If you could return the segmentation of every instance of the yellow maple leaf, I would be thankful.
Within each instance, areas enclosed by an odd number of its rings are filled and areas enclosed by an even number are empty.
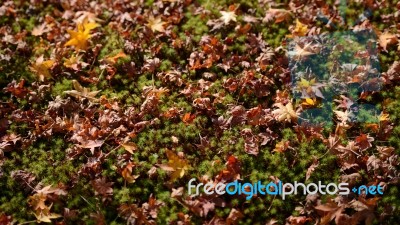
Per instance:
[[[159,17],[155,18],[151,16],[148,21],[147,26],[148,27],[154,32],[156,31],[160,32],[164,32],[165,31],[164,26],[167,23],[162,21],[161,17]]]
[[[182,159],[172,151],[167,149],[166,154],[167,154],[168,162],[169,163],[165,164],[157,165],[161,168],[166,171],[172,172],[170,176],[171,180],[172,181],[173,181],[184,176],[185,172],[189,169],[189,165],[186,160]]]
[[[307,25],[306,25],[302,23],[297,19],[296,20],[296,25],[292,33],[293,36],[305,36],[307,34],[308,30],[308,29]]]
[[[70,35],[70,40],[64,45],[67,46],[74,46],[76,50],[86,50],[88,45],[88,39],[91,38],[90,31],[95,28],[99,26],[99,24],[91,22],[88,22],[87,18],[85,18],[83,22],[77,24],[77,31],[71,30],[67,30],[67,31]]]
[[[55,213],[51,213],[50,210],[52,206],[51,204],[49,207],[43,210],[36,212],[33,213],[36,218],[37,222],[39,223],[43,222],[47,223],[51,223],[52,222],[51,219],[55,219],[61,217],[61,215]]]
[[[316,79],[314,78],[309,81],[303,78],[302,77],[299,83],[298,81],[297,87],[302,88],[307,88],[311,87],[314,83],[315,85]]]
[[[36,59],[35,63],[32,64],[29,68],[38,76],[40,81],[42,81],[46,78],[50,78],[52,77],[49,71],[49,70],[53,65],[56,62],[53,60],[44,60],[43,55]]]
[[[314,98],[315,99],[307,98],[301,103],[303,106],[308,106],[312,107],[317,105],[317,100]]]
[[[275,148],[273,151],[274,152],[282,153],[286,151],[288,148],[290,143],[291,142],[287,141],[282,140],[282,141],[276,143]]]
[[[389,114],[382,112],[379,116],[379,121],[381,122],[390,120],[389,119]]]

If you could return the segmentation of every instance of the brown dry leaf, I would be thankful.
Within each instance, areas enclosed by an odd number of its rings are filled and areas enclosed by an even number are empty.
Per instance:
[[[226,224],[229,225],[237,224],[240,219],[244,217],[244,216],[240,211],[235,209],[236,208],[232,208],[232,209],[229,215],[226,220]]]
[[[129,183],[134,183],[135,181],[139,176],[140,175],[132,175],[132,170],[135,165],[132,163],[128,163],[124,169],[123,169],[121,173],[124,179]]]
[[[337,225],[343,215],[342,211],[343,212],[345,207],[343,206],[338,206],[338,204],[334,202],[330,199],[329,198],[327,203],[323,205],[319,205],[314,208],[323,216],[321,219],[320,224],[323,225],[329,224],[334,218]]]
[[[125,150],[132,154],[134,154],[133,152],[137,150],[137,145],[135,143],[131,142],[128,142],[120,145],[123,147],[124,147]]]
[[[379,35],[379,43],[383,50],[387,52],[387,45],[392,44],[394,44],[398,42],[398,39],[396,35],[386,32]]]
[[[185,113],[183,117],[182,116],[182,120],[185,124],[189,124],[193,122],[193,121],[196,117],[196,115],[194,114],[189,113]]]
[[[172,188],[171,197],[172,198],[178,197],[182,196],[184,192],[184,188],[182,187],[180,187],[176,189]]]
[[[310,177],[311,175],[318,166],[319,164],[319,162],[317,158],[314,158],[314,160],[312,164],[307,170],[306,177],[306,182]]]
[[[359,134],[361,135],[355,138],[356,145],[360,147],[360,150],[364,150],[369,148],[372,147],[371,141],[372,143],[374,140],[374,138],[366,134]]]
[[[81,148],[88,149],[90,149],[91,153],[94,154],[94,149],[97,147],[101,147],[103,145],[104,141],[105,140],[83,140],[85,141],[81,141],[80,144],[75,145]]]
[[[312,219],[305,216],[291,216],[287,218],[287,222],[288,221],[290,225],[302,225],[308,222],[308,221],[312,221]]]
[[[263,20],[264,22],[268,22],[272,20],[274,20],[275,23],[279,23],[284,21],[290,19],[291,13],[290,15],[290,11],[283,9],[276,9],[270,8],[266,13],[266,15],[264,19]]]
[[[95,180],[91,181],[91,183],[95,191],[96,196],[97,195],[101,195],[104,197],[109,196],[113,194],[113,187],[112,189],[113,182],[108,182],[107,183],[106,178],[102,177]]]
[[[379,157],[383,160],[385,160],[394,154],[394,149],[395,151],[394,147],[382,146],[377,146],[377,149],[379,153]]]

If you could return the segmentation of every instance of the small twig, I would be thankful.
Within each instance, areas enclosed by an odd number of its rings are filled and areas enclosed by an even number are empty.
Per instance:
[[[89,205],[92,209],[96,210],[96,208],[86,199],[81,195],[80,196],[85,202],[89,204]]]
[[[272,206],[272,204],[276,197],[276,196],[275,194],[268,209],[269,212]]]
[[[114,148],[108,152],[108,153],[104,155],[104,159],[105,158],[114,151],[120,147],[121,147],[121,144],[120,144]]]

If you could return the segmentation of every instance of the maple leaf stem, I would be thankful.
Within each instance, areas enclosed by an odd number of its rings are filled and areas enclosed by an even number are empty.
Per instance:
[[[19,225],[28,224],[38,222],[35,220],[30,220],[32,221],[28,221],[20,223],[19,224]]]
[[[276,196],[275,194],[271,202],[269,208],[268,206],[268,210],[269,212],[272,206],[272,204],[276,197]]]
[[[105,158],[117,149],[121,147],[122,146],[120,143],[119,145],[111,150],[106,154],[104,155],[104,159]]]
[[[94,204],[92,204],[85,198],[81,195],[80,196],[93,210],[97,210],[96,209],[93,205]]]
[[[184,207],[188,209],[189,209],[189,207],[183,203],[183,202],[178,199],[174,198],[171,199],[177,202],[183,206]]]

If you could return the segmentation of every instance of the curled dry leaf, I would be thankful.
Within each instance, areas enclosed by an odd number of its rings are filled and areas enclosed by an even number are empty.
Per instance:
[[[388,45],[397,43],[398,41],[398,39],[396,35],[386,32],[379,35],[379,43],[383,50],[387,52],[387,49],[386,49]]]
[[[135,143],[131,142],[128,142],[120,145],[123,147],[124,147],[125,150],[132,154],[133,154],[133,152],[137,150],[137,145]]]

